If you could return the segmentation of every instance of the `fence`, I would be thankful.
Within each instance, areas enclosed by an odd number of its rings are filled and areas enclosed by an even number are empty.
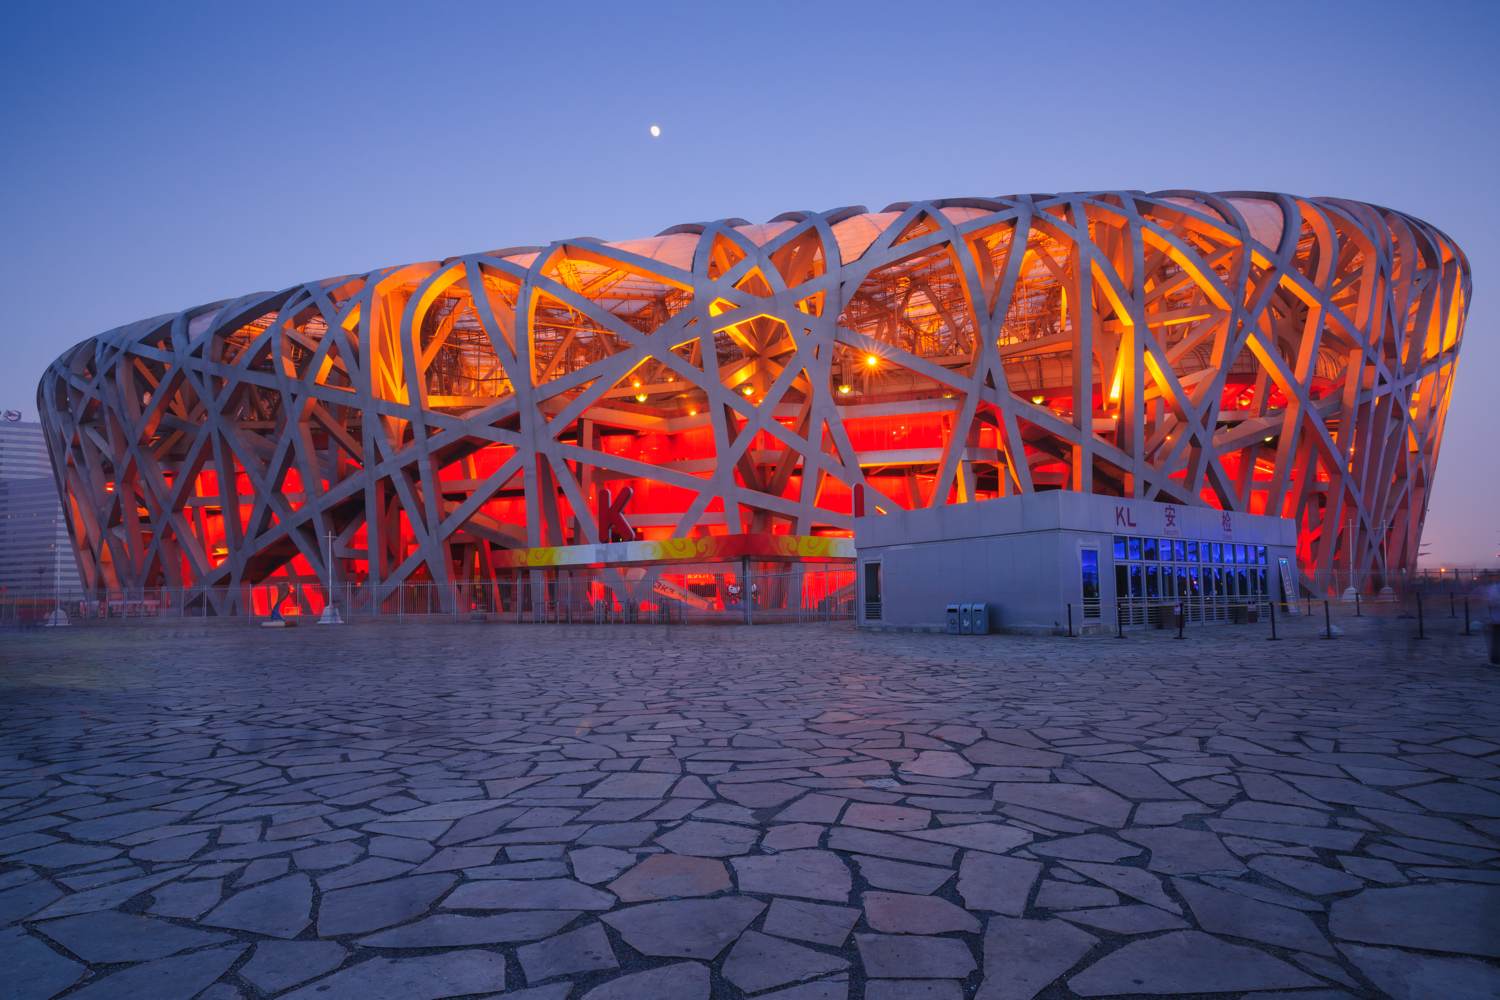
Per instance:
[[[352,583],[334,586],[334,604],[343,620],[470,618],[532,623],[762,623],[852,620],[854,614],[853,568],[748,573],[734,570],[634,573],[537,571],[512,578],[452,584],[406,583],[380,590]],[[270,618],[277,612],[286,619],[317,619],[328,602],[328,587],[312,582],[284,582],[225,588],[157,588],[126,593],[42,592],[0,595],[0,626],[40,625],[59,606],[74,624],[105,621],[125,622],[167,618]]]
[[[1476,636],[1500,622],[1500,608],[1482,585],[1460,588],[1413,587],[1408,593],[1369,597],[1362,594],[1350,599],[1305,597],[1289,602],[1256,595],[1225,601],[1194,595],[1187,598],[1126,599],[1102,602],[1095,600],[1065,606],[1066,634],[1071,637],[1103,633],[1122,637],[1152,628],[1174,630],[1180,638],[1192,627],[1218,622],[1260,626],[1273,641],[1289,631],[1305,636],[1312,634],[1324,639],[1337,639],[1346,627],[1362,622],[1387,629],[1387,634],[1406,634],[1410,639],[1421,640],[1446,635]]]

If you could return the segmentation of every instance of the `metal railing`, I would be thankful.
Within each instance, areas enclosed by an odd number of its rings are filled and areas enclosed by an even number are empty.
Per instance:
[[[599,574],[564,577],[554,574],[449,584],[405,583],[380,589],[349,582],[333,587],[333,603],[343,621],[425,619],[485,620],[524,623],[781,623],[853,620],[855,612],[854,575],[852,569],[754,573],[748,584],[734,573],[694,574],[688,579],[666,575],[613,581]],[[329,600],[328,587],[315,582],[297,581],[213,588],[154,588],[132,591],[73,591],[0,592],[0,627],[40,625],[59,607],[73,624],[171,619],[259,619],[317,620]]]

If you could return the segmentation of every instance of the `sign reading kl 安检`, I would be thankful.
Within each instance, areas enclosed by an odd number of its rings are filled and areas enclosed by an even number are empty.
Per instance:
[[[1231,512],[1179,506],[1174,504],[1115,502],[1113,506],[1112,528],[1115,533],[1199,538],[1217,536],[1227,540],[1235,537],[1235,519]],[[1191,527],[1184,522],[1193,521]]]

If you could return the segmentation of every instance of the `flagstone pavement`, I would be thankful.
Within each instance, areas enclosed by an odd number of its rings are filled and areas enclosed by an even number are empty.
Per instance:
[[[1479,638],[1410,639],[1410,623],[1361,619],[1330,643],[1293,620],[1275,644],[1256,626],[1090,639],[862,634],[845,625],[718,627],[372,624],[273,631],[222,622],[0,634],[0,997],[427,1000],[445,997],[820,1000],[1013,1000],[1130,995],[1455,998],[1500,996],[1500,673],[1483,665]]]

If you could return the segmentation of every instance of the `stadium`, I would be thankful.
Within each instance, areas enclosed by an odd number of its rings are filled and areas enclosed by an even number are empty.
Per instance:
[[[652,238],[614,242],[580,238],[374,270],[202,306],[122,326],[70,348],[44,373],[38,403],[85,588],[91,595],[171,592],[207,613],[259,612],[288,592],[299,610],[317,612],[328,581],[351,607],[385,608],[424,587],[428,606],[504,608],[516,602],[681,602],[720,609],[751,601],[824,607],[851,594],[856,518],[1056,490],[1284,517],[1295,523],[1298,584],[1313,594],[1384,585],[1414,571],[1471,289],[1463,252],[1437,228],[1396,211],[1352,201],[1278,194],[1120,191],[926,201],[675,226]]]

